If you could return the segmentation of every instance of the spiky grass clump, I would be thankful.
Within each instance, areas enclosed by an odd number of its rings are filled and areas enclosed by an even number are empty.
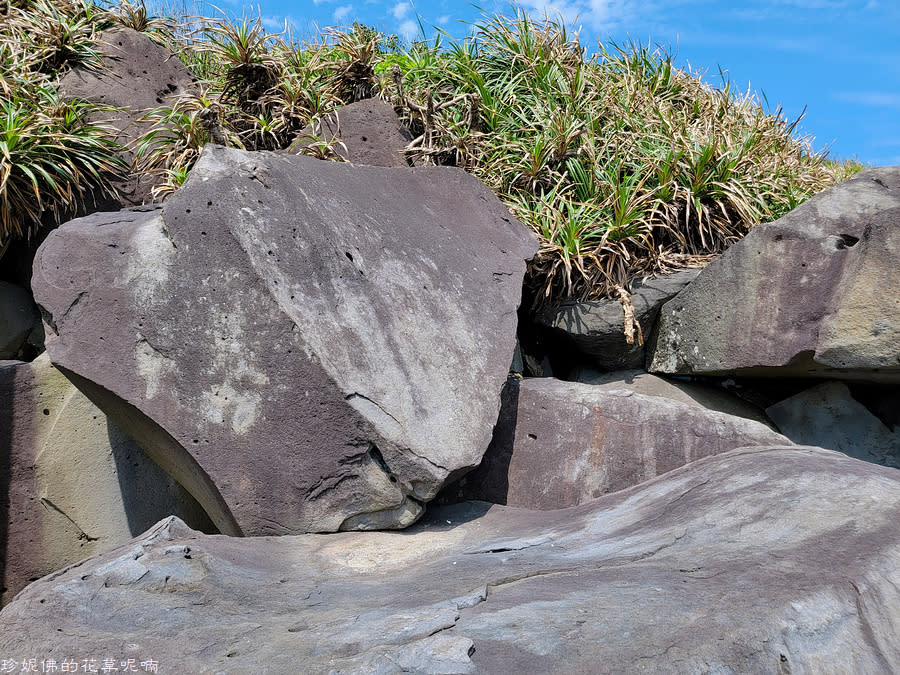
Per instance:
[[[26,9],[13,2],[0,36],[0,95],[22,97],[23,81],[49,85],[49,75],[73,62],[92,62],[95,31],[114,22],[149,31],[175,51],[200,81],[198,90],[145,115],[155,125],[139,143],[140,171],[161,173],[168,179],[159,191],[163,196],[182,184],[204,143],[215,142],[249,149],[283,149],[298,141],[298,133],[339,106],[376,94],[393,103],[418,136],[406,150],[414,162],[460,166],[482,179],[541,240],[541,250],[529,268],[529,289],[537,306],[569,298],[620,297],[626,306],[632,279],[678,267],[703,264],[761,222],[772,220],[858,169],[857,165],[827,161],[779,111],[768,114],[754,96],[708,85],[697,74],[678,69],[669,54],[640,45],[606,46],[591,56],[563,24],[550,20],[534,21],[522,10],[509,17],[487,17],[462,41],[417,42],[405,49],[397,41],[358,24],[346,31],[329,30],[311,43],[297,44],[288,34],[267,35],[260,18],[188,17],[184,1],[177,21],[160,19],[139,0],[124,0],[102,10],[81,0],[32,0]],[[0,222],[0,240],[22,231],[12,213],[41,213],[56,197],[64,204],[83,188],[19,168],[19,182],[6,178],[2,188],[14,195]],[[74,142],[64,162],[74,180],[99,182],[110,163],[86,164]],[[74,135],[96,137],[96,152],[109,153],[96,129],[83,124]],[[307,152],[323,157],[337,157],[328,144],[308,144]],[[37,16],[55,26],[39,34]],[[29,113],[15,113],[8,120],[29,120]],[[21,210],[29,198],[38,206]],[[26,136],[39,128],[29,121]],[[178,2],[161,4],[178,10]]]
[[[87,122],[88,115],[97,108],[81,102],[60,100],[54,82],[60,72],[74,64],[97,64],[98,58],[93,44],[96,31],[108,25],[105,13],[94,5],[78,0],[51,3],[45,0],[7,4],[0,28],[0,255],[13,239],[31,236],[41,225],[45,213],[55,219],[72,214],[86,198],[110,190],[110,177],[127,169],[115,154],[118,148],[106,127]]]
[[[688,265],[700,265],[738,239],[758,223],[778,218],[814,193],[836,183],[842,172],[811,150],[809,138],[796,138],[796,122],[790,123],[778,112],[767,114],[754,96],[708,86],[698,75],[675,68],[671,55],[639,45],[603,48],[589,59],[577,36],[555,21],[534,22],[523,12],[511,18],[495,17],[476,26],[472,37],[444,48],[439,40],[391,57],[380,68],[384,95],[401,106],[420,134],[409,149],[425,161],[463,165],[494,189],[516,215],[538,233],[542,246],[530,269],[530,284],[538,305],[570,297],[627,296],[627,287],[633,278]]]

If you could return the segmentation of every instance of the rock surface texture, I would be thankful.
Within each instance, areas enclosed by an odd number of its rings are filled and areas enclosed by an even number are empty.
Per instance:
[[[340,108],[298,133],[294,152],[309,145],[305,137],[315,136],[322,141],[333,144],[334,153],[354,164],[390,167],[409,167],[404,149],[412,139],[410,132],[400,121],[392,105],[379,99],[364,99]]]
[[[198,499],[222,533],[256,535],[409,526],[444,483],[478,463],[488,444],[513,350],[525,260],[536,251],[535,239],[478,180],[452,168],[402,169],[359,167],[276,153],[251,153],[208,146],[185,185],[158,210],[98,214],[66,224],[49,236],[36,257],[33,290],[49,319],[48,349],[53,361]]]
[[[129,163],[133,162],[136,141],[152,127],[149,123],[139,120],[148,112],[164,105],[171,105],[174,98],[191,90],[194,79],[179,58],[145,34],[128,28],[121,27],[102,32],[96,46],[102,58],[102,68],[74,67],[60,79],[60,93],[67,98],[77,98],[101,105],[115,106],[117,110],[92,114],[93,122],[103,122],[117,129],[115,140],[124,146],[123,157]],[[100,203],[99,208],[113,209],[141,204],[150,201],[152,188],[158,181],[151,176],[134,174],[129,179],[115,183],[120,199]]]
[[[606,389],[625,389],[642,395],[663,397],[698,407],[760,422],[769,426],[773,426],[762,409],[721,388],[713,386],[708,383],[671,380],[636,369],[623,371],[605,372],[588,369],[579,369],[572,380]]]
[[[761,423],[691,405],[660,396],[648,396],[625,389],[615,389],[543,378],[509,381],[504,399],[505,409],[480,467],[441,494],[442,502],[476,499],[530,509],[557,509],[577,505],[614,491],[628,488],[703,457],[722,453],[738,447],[789,444],[789,440]]]
[[[39,314],[29,293],[21,287],[0,280],[0,359],[12,359],[16,357],[25,343],[29,335],[39,321]]]
[[[825,382],[767,408],[766,412],[786,436],[796,443],[817,446],[842,452],[856,458],[900,469],[900,430],[891,430],[862,404],[853,398],[847,386],[841,382]]]
[[[640,486],[572,509],[538,512],[472,503],[436,510],[409,532],[344,533],[250,540],[197,534],[171,518],[131,543],[36,582],[0,613],[0,653],[68,658],[154,659],[160,673],[295,672],[299,662],[306,673],[417,673],[824,672],[886,673],[900,670],[900,548],[900,473],[823,450],[796,447],[744,449],[704,460]]]
[[[619,300],[606,299],[597,301],[571,302],[544,310],[536,316],[536,322],[565,345],[574,347],[590,363],[601,370],[619,370],[643,367],[646,358],[644,342],[635,337],[633,344],[628,344],[624,330],[625,323],[623,306]],[[644,341],[650,337],[662,305],[676,295],[700,273],[699,269],[687,269],[675,273],[635,283],[631,295],[635,321],[640,327]]]
[[[32,363],[0,362],[0,477],[4,507],[0,528],[0,604],[4,604],[31,581],[94,554],[125,542],[168,515],[177,515],[197,528],[214,532],[202,509],[188,493],[153,462],[58,371],[44,354]]]
[[[864,379],[874,382],[900,382],[900,166],[867,170],[808,201],[776,222],[757,227],[712,263],[684,291],[662,308],[655,340],[649,347],[648,370],[665,373],[688,373],[797,376]]]

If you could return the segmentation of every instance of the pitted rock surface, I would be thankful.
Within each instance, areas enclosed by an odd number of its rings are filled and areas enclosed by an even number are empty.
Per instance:
[[[223,533],[255,535],[407,526],[445,482],[477,464],[489,442],[514,345],[525,260],[537,250],[534,236],[478,180],[452,168],[394,169],[353,166],[276,153],[251,153],[208,146],[186,184],[160,209],[95,215],[67,223],[49,236],[36,257],[33,288],[51,327],[47,346],[52,360],[198,499]]]
[[[900,542],[900,473],[822,449],[796,447],[744,449],[705,459],[637,487],[567,510],[539,512],[475,503],[433,510],[410,531],[354,533],[249,539],[199,535],[172,518],[130,543],[34,583],[0,613],[0,653],[27,653],[79,659],[105,654],[121,659],[155,659],[160,673],[273,672],[345,673],[356,672],[482,673],[759,672],[897,672],[900,667]]]
[[[123,146],[122,156],[129,164],[134,160],[138,139],[152,128],[151,123],[140,120],[147,113],[162,106],[171,105],[176,97],[193,89],[194,78],[177,56],[155,41],[147,34],[122,26],[102,32],[96,46],[102,60],[101,68],[77,66],[64,74],[59,85],[61,94],[65,97],[85,100],[98,105],[115,106],[115,110],[101,111],[91,114],[91,121],[106,123],[115,129],[115,140]],[[135,174],[114,184],[119,193],[118,200],[109,199],[91,210],[113,209],[141,204],[151,200],[151,189],[161,181],[153,176]]]
[[[531,509],[559,509],[577,505],[609,493],[628,488],[701,458],[742,447],[792,443],[762,423],[675,400],[666,396],[646,395],[627,388],[615,388],[543,378],[532,378],[523,380],[510,379],[503,397],[503,409],[491,443],[480,466],[440,493],[442,504],[474,499]]]
[[[379,99],[370,98],[344,106],[330,113],[316,123],[305,128],[297,134],[295,152],[319,141],[309,141],[312,136],[331,144],[337,155],[354,164],[390,167],[409,167],[403,150],[412,139],[411,133],[401,122],[392,105]]]
[[[713,262],[682,292],[662,307],[655,339],[648,345],[648,371],[673,374],[735,374],[749,376],[809,376],[900,383],[900,166],[871,169],[815,196],[776,222],[757,227]]]

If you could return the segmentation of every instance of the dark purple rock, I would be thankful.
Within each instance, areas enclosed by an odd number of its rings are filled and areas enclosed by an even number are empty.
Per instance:
[[[568,302],[541,311],[536,317],[536,322],[564,345],[575,348],[584,361],[602,370],[620,370],[643,367],[645,359],[645,345],[635,337],[633,344],[628,344],[625,334],[624,313],[622,303],[614,298],[595,301]],[[678,272],[634,283],[631,296],[635,320],[640,326],[644,340],[648,339],[653,329],[661,306],[676,295],[699,274],[700,269],[686,269]]]
[[[473,499],[532,509],[557,509],[572,506],[632,486],[706,456],[720,454],[739,447],[791,443],[762,423],[663,397],[638,394],[633,391],[543,378],[509,380],[503,398],[504,406],[490,446],[479,468],[444,490],[439,498],[444,504]]]
[[[372,97],[340,108],[299,132],[295,140],[294,153],[310,145],[305,139],[312,135],[328,143],[333,143],[333,148],[337,155],[354,164],[389,167],[408,167],[404,149],[412,139],[410,132],[401,122],[390,103]]]
[[[97,112],[90,116],[91,121],[104,123],[116,129],[115,140],[125,147],[122,152],[123,159],[130,164],[134,159],[136,141],[152,127],[148,122],[139,121],[142,116],[154,109],[171,104],[174,98],[193,88],[193,78],[179,58],[146,34],[127,28],[119,27],[102,32],[96,47],[102,56],[102,68],[75,67],[62,76],[59,86],[61,94],[66,98],[76,98],[100,105],[115,106],[118,110]],[[119,193],[119,199],[108,198],[88,205],[88,211],[109,210],[151,202],[151,189],[162,181],[161,177],[135,173],[114,184]]]
[[[759,226],[715,260],[678,297],[663,306],[654,338],[648,348],[648,371],[675,374],[723,374],[788,377],[807,376],[900,383],[900,166],[867,170],[814,197],[776,222]]]

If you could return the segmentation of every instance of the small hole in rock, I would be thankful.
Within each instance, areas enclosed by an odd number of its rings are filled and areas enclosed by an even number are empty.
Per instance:
[[[44,410],[43,408],[43,414],[47,416],[49,416],[50,412],[50,410],[45,408]]]

